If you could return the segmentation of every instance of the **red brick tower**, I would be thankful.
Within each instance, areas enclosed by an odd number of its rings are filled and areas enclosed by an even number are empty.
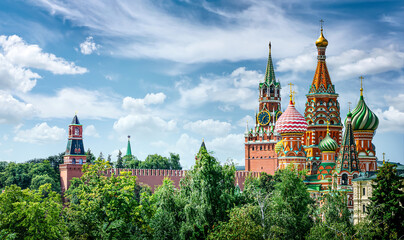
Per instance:
[[[59,166],[60,172],[62,193],[67,190],[70,185],[70,180],[74,177],[82,177],[82,165],[86,163],[86,157],[84,149],[82,134],[83,132],[82,126],[79,121],[77,115],[75,115],[70,125],[69,126],[69,130],[68,141],[64,158],[64,164]]]
[[[309,170],[311,174],[316,174],[316,173],[321,162],[321,152],[318,147],[322,139],[326,138],[327,132],[327,126],[326,122],[329,121],[330,125],[329,130],[329,137],[333,138],[340,146],[342,137],[342,125],[340,115],[340,107],[337,99],[338,95],[335,91],[334,85],[332,83],[328,71],[326,63],[326,57],[325,53],[328,43],[323,34],[323,29],[321,25],[321,34],[316,43],[318,51],[318,61],[316,71],[308,94],[306,95],[307,99],[304,117],[308,124],[308,130],[304,135],[303,142],[307,154]]]
[[[306,168],[306,153],[301,142],[302,142],[302,138],[307,129],[307,124],[304,118],[296,109],[292,100],[292,92],[290,95],[290,102],[287,108],[277,121],[276,124],[275,131],[281,134],[282,137],[281,146],[277,145],[278,157],[279,169],[285,169],[288,165],[293,164],[297,170],[301,171]]]
[[[352,112],[352,124],[353,132],[356,144],[356,149],[358,156],[360,167],[361,172],[373,171],[377,171],[377,165],[374,145],[372,144],[372,140],[375,132],[378,126],[379,121],[377,116],[370,110],[366,104],[363,96],[363,92],[362,83],[363,77],[360,77],[361,81],[360,98],[356,107]]]
[[[266,71],[264,82],[259,84],[259,111],[255,118],[255,124],[254,128],[245,130],[245,170],[247,171],[266,172],[273,175],[277,167],[277,157],[274,148],[275,144],[279,141],[280,137],[274,133],[275,122],[280,116],[282,114],[281,109],[280,82],[276,80],[271,55],[271,43],[269,43],[269,54]]]

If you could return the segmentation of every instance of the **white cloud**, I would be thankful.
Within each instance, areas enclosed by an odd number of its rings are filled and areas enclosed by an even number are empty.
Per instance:
[[[83,134],[85,136],[89,136],[96,137],[96,138],[100,137],[94,125],[87,125],[89,126],[85,127]]]
[[[104,40],[103,45],[111,48],[114,53],[123,56],[139,58],[149,58],[166,59],[178,62],[189,63],[227,60],[234,61],[249,59],[265,58],[267,51],[263,46],[267,46],[269,38],[277,46],[283,46],[281,54],[285,56],[290,55],[300,49],[313,39],[306,29],[315,27],[289,17],[282,8],[271,2],[244,1],[243,8],[218,10],[205,2],[192,4],[201,4],[200,8],[219,19],[221,23],[213,26],[207,22],[199,21],[193,14],[173,14],[169,4],[155,4],[149,1],[122,1],[112,6],[112,2],[99,2],[89,1],[85,4],[78,0],[64,1],[54,1],[43,0],[33,2],[48,10],[53,14],[58,14],[80,26],[90,29],[93,35],[107,36],[109,40]],[[293,43],[284,39],[298,39]]]
[[[316,53],[315,51],[311,51],[310,53],[303,54],[296,57],[286,58],[283,59],[277,62],[277,66],[276,71],[282,72],[286,72],[290,71],[295,72],[300,72],[313,71],[314,68],[315,70],[317,60],[316,57]]]
[[[153,132],[156,133],[170,131],[176,129],[176,124],[177,124],[175,120],[171,120],[167,121],[159,117],[146,114],[130,114],[120,118],[113,124],[113,128],[120,133],[137,132],[145,133],[149,133]]]
[[[43,122],[43,123],[35,125],[32,129],[22,130],[18,130],[14,138],[14,141],[18,142],[37,143],[49,143],[49,142],[62,140],[65,136],[67,132],[63,129],[55,126],[51,127],[45,122]]]
[[[208,119],[206,120],[200,120],[193,122],[189,122],[185,124],[183,128],[185,129],[204,136],[218,136],[225,135],[229,133],[231,129],[231,124],[227,122],[223,122],[218,120]]]
[[[69,118],[74,116],[74,112],[78,112],[79,117],[96,119],[101,118],[115,119],[122,115],[122,112],[119,106],[120,104],[120,98],[111,94],[107,94],[104,92],[93,90],[89,90],[78,88],[65,88],[56,92],[56,94],[50,96],[39,94],[26,94],[18,96],[23,100],[32,104],[38,112],[36,116],[40,118]]]
[[[91,54],[99,48],[99,45],[94,42],[92,36],[88,36],[84,42],[80,44],[80,50],[82,54],[87,55]]]
[[[244,165],[244,134],[229,134],[229,135],[222,137],[215,138],[211,141],[207,141],[206,144],[208,151],[213,151],[218,158],[221,162],[225,162],[229,158],[233,158],[239,165]]]
[[[404,112],[397,110],[394,106],[390,106],[387,110],[383,111],[380,109],[376,109],[375,112],[379,119],[379,126],[377,131],[386,132],[399,132],[404,133]]]
[[[205,77],[201,77],[200,82],[197,86],[189,88],[184,82],[176,84],[181,96],[179,103],[181,106],[185,107],[202,105],[209,102],[222,103],[228,106],[238,106],[243,109],[255,109],[256,103],[257,92],[256,88],[258,84],[265,76],[256,71],[252,71],[246,70],[243,66],[234,70],[231,74],[222,76],[212,75]]]
[[[20,122],[23,118],[29,118],[33,116],[36,112],[34,106],[31,104],[23,102],[13,97],[13,96],[6,92],[2,91],[0,91],[0,123],[16,123]]]
[[[151,93],[147,94],[144,98],[138,98],[126,97],[123,99],[123,103],[122,105],[123,109],[132,111],[133,112],[145,112],[146,110],[146,106],[148,105],[155,104],[159,104],[163,103],[166,97],[166,95],[165,94],[160,92],[161,93]]]
[[[254,126],[255,122],[254,118],[249,115],[247,115],[241,119],[237,122],[237,125],[241,127],[246,127],[246,126],[248,122],[249,127],[250,127]]]
[[[44,53],[41,48],[37,45],[29,45],[24,42],[23,39],[16,35],[8,36],[0,35],[0,45],[5,58],[14,65],[22,67],[35,68],[49,71],[55,74],[82,74],[87,72],[87,69],[82,67],[76,66],[73,62],[69,62],[62,58],[57,57],[53,54],[49,53]]]

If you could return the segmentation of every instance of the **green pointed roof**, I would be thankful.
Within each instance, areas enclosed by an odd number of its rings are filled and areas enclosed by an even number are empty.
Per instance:
[[[364,100],[362,92],[358,103],[352,113],[352,126],[354,131],[357,130],[366,130],[373,131],[377,129],[379,122],[378,117],[369,109]]]
[[[76,125],[80,125],[80,123],[76,114],[75,115],[71,123],[71,124]]]
[[[128,138],[127,151],[125,156],[132,156],[131,147],[130,140],[130,136],[128,136]]]
[[[347,116],[344,135],[341,146],[340,151],[337,162],[337,167],[336,169],[338,173],[345,170],[346,171],[351,172],[355,171],[359,171],[359,163],[357,154],[356,149],[356,145],[353,133],[351,121],[351,115],[353,115],[349,112]]]
[[[268,87],[271,83],[274,83],[275,85],[276,81],[275,74],[272,60],[271,53],[271,42],[269,42],[269,53],[267,65],[266,69],[265,80],[264,82],[267,83]]]

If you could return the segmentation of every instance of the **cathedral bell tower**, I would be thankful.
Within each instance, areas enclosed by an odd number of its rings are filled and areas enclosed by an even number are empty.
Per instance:
[[[320,142],[327,136],[335,141],[340,145],[342,137],[342,125],[340,115],[340,107],[337,99],[339,95],[335,92],[335,88],[331,81],[326,64],[326,57],[325,53],[328,43],[323,34],[323,28],[321,24],[321,33],[316,42],[316,46],[318,51],[318,59],[316,71],[308,94],[306,95],[307,99],[304,116],[308,124],[308,130],[304,135],[302,143],[304,144],[308,159],[309,172],[315,175],[321,163],[321,152],[319,148]],[[329,122],[329,131],[327,131],[327,122]]]
[[[282,113],[281,110],[280,82],[276,80],[271,55],[271,43],[269,43],[269,53],[265,77],[264,81],[259,84],[259,96],[258,100],[259,104],[258,111],[255,116],[255,124],[253,128],[249,129],[247,123],[247,128],[245,134],[245,170],[250,171],[265,172],[273,174],[277,168],[277,156],[274,148],[275,144],[279,141],[280,137],[274,130],[276,121]]]

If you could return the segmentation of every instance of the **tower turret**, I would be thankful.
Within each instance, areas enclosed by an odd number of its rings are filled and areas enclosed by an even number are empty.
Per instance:
[[[75,115],[68,129],[69,129],[68,141],[65,153],[64,160],[64,164],[85,164],[86,162],[86,155],[84,149],[82,133],[83,131],[82,126],[79,121],[77,115]]]
[[[356,151],[357,151],[360,164],[360,168],[362,172],[371,171],[377,171],[376,154],[372,140],[379,123],[378,117],[371,111],[364,100],[362,82],[363,78],[361,75],[360,80],[361,80],[360,97],[357,105],[352,112],[352,126],[356,143]]]
[[[127,148],[126,155],[124,156],[128,156],[132,157],[131,145],[130,140],[130,135],[128,135],[128,139]]]
[[[329,132],[328,137],[336,141],[337,145],[341,145],[342,133],[342,125],[340,115],[340,107],[337,99],[339,95],[335,92],[335,88],[332,82],[326,64],[326,57],[325,52],[328,45],[328,40],[324,37],[323,22],[321,19],[321,31],[320,36],[315,43],[318,51],[317,62],[317,66],[312,83],[309,89],[309,93],[306,95],[307,99],[304,117],[308,124],[308,129],[304,136],[303,143],[307,153],[308,160],[312,169],[312,173],[316,173],[318,167],[321,162],[321,152],[319,148],[320,142],[327,137],[327,122],[329,122]]]

